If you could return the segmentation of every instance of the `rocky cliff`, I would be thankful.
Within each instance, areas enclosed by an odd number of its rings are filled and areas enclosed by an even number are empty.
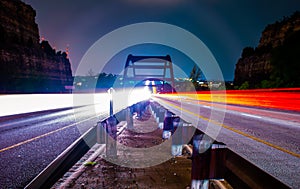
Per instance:
[[[300,45],[297,45],[300,38],[300,12],[296,12],[289,17],[286,17],[281,20],[267,26],[262,33],[259,44],[256,48],[248,47],[244,48],[241,56],[236,65],[234,83],[237,87],[246,84],[244,87],[254,88],[277,87],[292,87],[296,86],[300,83],[293,80],[300,78],[295,78],[291,72],[287,72],[290,70],[298,69],[300,64],[299,63],[300,57],[297,52]],[[287,57],[293,57],[292,59]]]
[[[22,93],[45,92],[65,92],[65,85],[72,85],[72,75],[70,63],[65,52],[56,52],[47,41],[40,42],[39,35],[38,26],[35,22],[36,13],[31,6],[27,5],[19,0],[1,0],[0,3],[0,93]]]

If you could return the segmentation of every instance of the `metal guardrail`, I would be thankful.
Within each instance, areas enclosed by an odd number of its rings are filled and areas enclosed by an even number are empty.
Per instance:
[[[224,172],[224,179],[235,189],[249,189],[253,188],[258,189],[265,189],[282,188],[280,189],[290,188],[288,186],[250,162],[229,149],[227,148],[218,150],[225,150],[225,157],[216,157],[218,162],[215,162],[216,166],[222,167],[226,170],[220,171],[222,176]],[[162,114],[161,109],[165,107],[158,104],[154,109],[158,115],[157,117],[160,119],[160,115]],[[223,155],[220,152],[219,155]],[[223,163],[219,161],[224,161]]]
[[[235,189],[245,189],[249,188],[262,189],[267,189],[282,188],[280,189],[291,188],[286,185],[261,169],[232,151],[228,149],[227,150],[226,154],[225,169],[225,177],[224,179]]]

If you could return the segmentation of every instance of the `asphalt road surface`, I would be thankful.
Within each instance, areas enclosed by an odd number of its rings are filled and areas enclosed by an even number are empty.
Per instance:
[[[95,114],[91,106],[87,106],[74,109],[64,109],[39,112],[7,117],[1,117],[0,122],[0,188],[23,188],[40,172],[71,144],[77,139],[87,130],[107,114],[103,113]]]
[[[172,111],[183,118],[198,126],[198,128],[209,133],[216,139],[225,143],[229,148],[267,172],[293,188],[300,188],[300,140],[299,136],[300,126],[300,116],[299,112],[283,111],[272,109],[266,109],[233,105],[224,106],[224,104],[216,103],[212,104],[207,102],[193,100],[173,98],[168,99],[164,98],[154,98],[159,102]]]

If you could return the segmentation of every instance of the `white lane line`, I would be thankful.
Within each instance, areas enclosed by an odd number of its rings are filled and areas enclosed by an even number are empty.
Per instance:
[[[210,106],[204,105],[202,106],[206,108],[212,108]]]
[[[248,117],[250,117],[259,119],[263,118],[262,117],[249,114],[243,113],[240,114]]]

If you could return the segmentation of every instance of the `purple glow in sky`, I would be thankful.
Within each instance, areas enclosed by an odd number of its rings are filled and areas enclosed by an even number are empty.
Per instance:
[[[73,73],[75,73],[78,65],[85,52],[100,38],[113,30],[126,25],[142,22],[162,22],[178,26],[192,33],[205,43],[217,60],[223,73],[225,80],[232,80],[234,76],[234,68],[243,48],[247,46],[257,47],[262,30],[269,24],[281,19],[285,16],[289,16],[296,11],[300,11],[300,0],[242,0],[163,0],[85,0],[22,0],[26,3],[32,6],[37,12],[36,21],[39,26],[40,36],[49,41],[52,46],[59,50],[65,50],[69,45],[69,55],[72,65]]]

